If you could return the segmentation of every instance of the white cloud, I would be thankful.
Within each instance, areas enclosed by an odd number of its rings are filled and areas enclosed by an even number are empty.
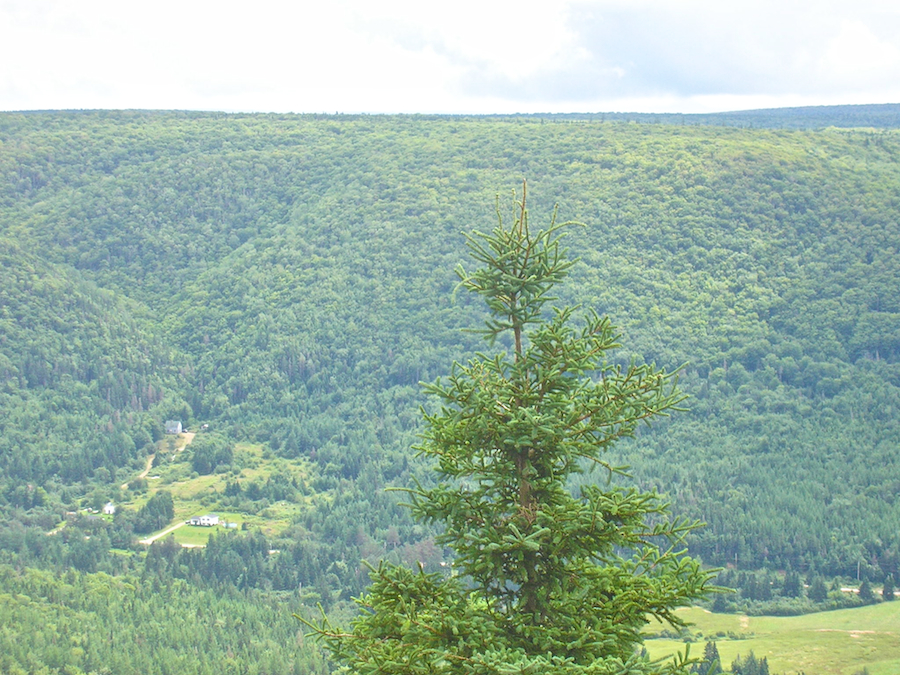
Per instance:
[[[837,0],[814,2],[663,0],[569,0],[553,3],[530,0],[461,0],[452,4],[405,0],[312,2],[172,0],[142,3],[113,0],[0,0],[0,109],[124,107],[327,112],[507,112],[628,109],[696,111],[724,106],[755,107],[757,102],[780,104],[900,101],[900,11],[887,2]]]
[[[888,76],[900,82],[900,48],[896,47],[896,42],[880,39],[869,26],[859,20],[843,21],[840,31],[828,44],[821,63],[824,72],[824,77],[846,82],[852,86],[864,86],[873,81],[878,81]]]
[[[548,11],[547,3],[530,0],[519,2],[486,2],[482,0],[463,0],[438,6],[432,3],[395,0],[357,6],[358,25],[393,40],[411,51],[418,51],[426,47],[436,48],[451,63],[461,65],[480,64],[506,77],[515,78],[541,69],[549,62],[559,61],[568,41],[575,37],[567,25],[567,3],[557,3],[555,11]]]

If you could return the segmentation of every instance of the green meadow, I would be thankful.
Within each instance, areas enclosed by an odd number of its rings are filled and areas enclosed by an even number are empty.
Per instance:
[[[301,460],[288,460],[267,456],[259,444],[238,443],[235,448],[236,468],[226,473],[199,475],[191,472],[189,463],[182,460],[180,453],[184,448],[185,443],[170,455],[172,461],[152,468],[147,477],[147,492],[123,504],[129,508],[138,509],[160,490],[166,490],[174,497],[174,519],[153,536],[193,517],[209,513],[218,513],[221,522],[237,523],[239,529],[243,525],[259,529],[269,537],[282,532],[303,509],[308,507],[309,497],[297,502],[277,501],[254,513],[220,507],[220,499],[229,481],[264,481],[276,473],[303,480],[308,476],[308,469]],[[204,546],[212,534],[224,530],[223,526],[213,527],[191,526],[186,524],[171,532],[171,536],[180,544],[190,546]]]
[[[705,640],[715,640],[724,668],[728,668],[737,656],[745,657],[752,650],[757,657],[767,657],[771,674],[850,675],[866,667],[870,675],[895,675],[900,672],[900,602],[887,602],[861,608],[824,612],[792,617],[776,617],[717,614],[698,608],[680,610],[679,615],[690,623],[693,642],[690,646],[691,655],[701,656]],[[644,644],[653,658],[662,658],[685,649],[685,641],[667,639],[648,639]],[[658,623],[650,631],[662,628]]]

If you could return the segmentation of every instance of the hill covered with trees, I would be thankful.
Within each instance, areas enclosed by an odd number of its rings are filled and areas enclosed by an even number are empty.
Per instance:
[[[544,116],[548,119],[557,119],[614,122],[635,122],[648,124],[718,126],[764,129],[792,129],[865,128],[872,130],[900,129],[900,103],[888,104],[832,105],[747,110],[713,113],[694,113],[690,114],[674,113],[567,113]]]
[[[791,131],[556,118],[445,118],[121,112],[0,114],[0,492],[2,556],[10,563],[94,571],[143,575],[144,560],[103,551],[104,540],[45,536],[90,495],[113,495],[143,467],[168,418],[207,424],[232,440],[261,444],[270,456],[309,463],[309,485],[254,487],[259,510],[286,494],[311,496],[302,515],[264,543],[279,555],[256,557],[236,534],[209,562],[190,550],[154,554],[156,578],[221,579],[263,590],[303,586],[325,601],[356,594],[367,578],[358,561],[390,556],[436,564],[442,559],[427,530],[413,522],[384,487],[429,477],[410,450],[420,429],[421,381],[432,381],[484,346],[464,330],[484,322],[483,309],[455,289],[454,267],[465,258],[464,232],[493,227],[495,197],[506,211],[514,188],[527,178],[533,222],[541,223],[559,202],[560,218],[585,223],[569,230],[564,242],[579,259],[559,298],[609,315],[626,345],[613,358],[681,370],[688,408],[616,449],[612,462],[632,465],[633,481],[668,494],[676,513],[710,523],[689,540],[692,551],[710,565],[781,568],[825,574],[900,578],[900,423],[900,264],[899,260],[900,138],[894,131],[851,130]],[[232,470],[228,501],[245,499],[250,481]],[[129,528],[105,534],[128,548]]]

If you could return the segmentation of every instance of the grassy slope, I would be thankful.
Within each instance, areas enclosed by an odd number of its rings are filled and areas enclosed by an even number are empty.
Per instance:
[[[866,666],[871,675],[887,675],[900,672],[900,601],[861,608],[818,613],[794,617],[749,617],[741,615],[713,614],[698,608],[681,610],[680,615],[693,624],[692,629],[695,635],[702,634],[703,638],[692,646],[692,655],[702,655],[704,637],[715,639],[724,666],[728,667],[739,653],[743,659],[752,650],[757,657],[767,657],[771,673],[804,673],[808,675],[849,675]],[[662,657],[684,649],[684,643],[676,640],[656,639],[645,642],[652,657]],[[718,633],[739,635],[742,639],[716,638]]]

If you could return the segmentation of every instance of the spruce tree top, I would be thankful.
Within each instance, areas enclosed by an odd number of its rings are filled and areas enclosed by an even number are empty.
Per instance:
[[[710,576],[683,553],[682,536],[697,525],[664,520],[665,507],[654,493],[591,485],[574,495],[567,489],[567,478],[591,462],[607,467],[601,455],[616,439],[631,435],[638,424],[674,408],[682,400],[674,376],[646,364],[622,369],[606,361],[607,352],[620,345],[609,320],[589,311],[577,324],[573,308],[546,310],[552,291],[572,266],[560,242],[560,227],[553,219],[547,229],[531,232],[524,190],[509,227],[500,216],[492,233],[468,236],[469,251],[480,267],[470,274],[460,269],[461,286],[484,297],[491,315],[482,331],[491,345],[504,333],[511,334],[512,353],[479,354],[465,365],[454,364],[450,376],[425,388],[442,403],[439,413],[425,416],[426,426],[418,452],[435,459],[442,482],[434,489],[412,491],[412,511],[419,520],[442,523],[446,529],[437,542],[453,551],[455,576],[444,578],[383,564],[373,572],[373,586],[358,602],[362,611],[349,634],[336,631],[326,622],[317,628],[334,655],[356,673],[582,673],[661,672],[638,655],[640,631],[651,615],[678,625],[674,609],[705,595]]]

